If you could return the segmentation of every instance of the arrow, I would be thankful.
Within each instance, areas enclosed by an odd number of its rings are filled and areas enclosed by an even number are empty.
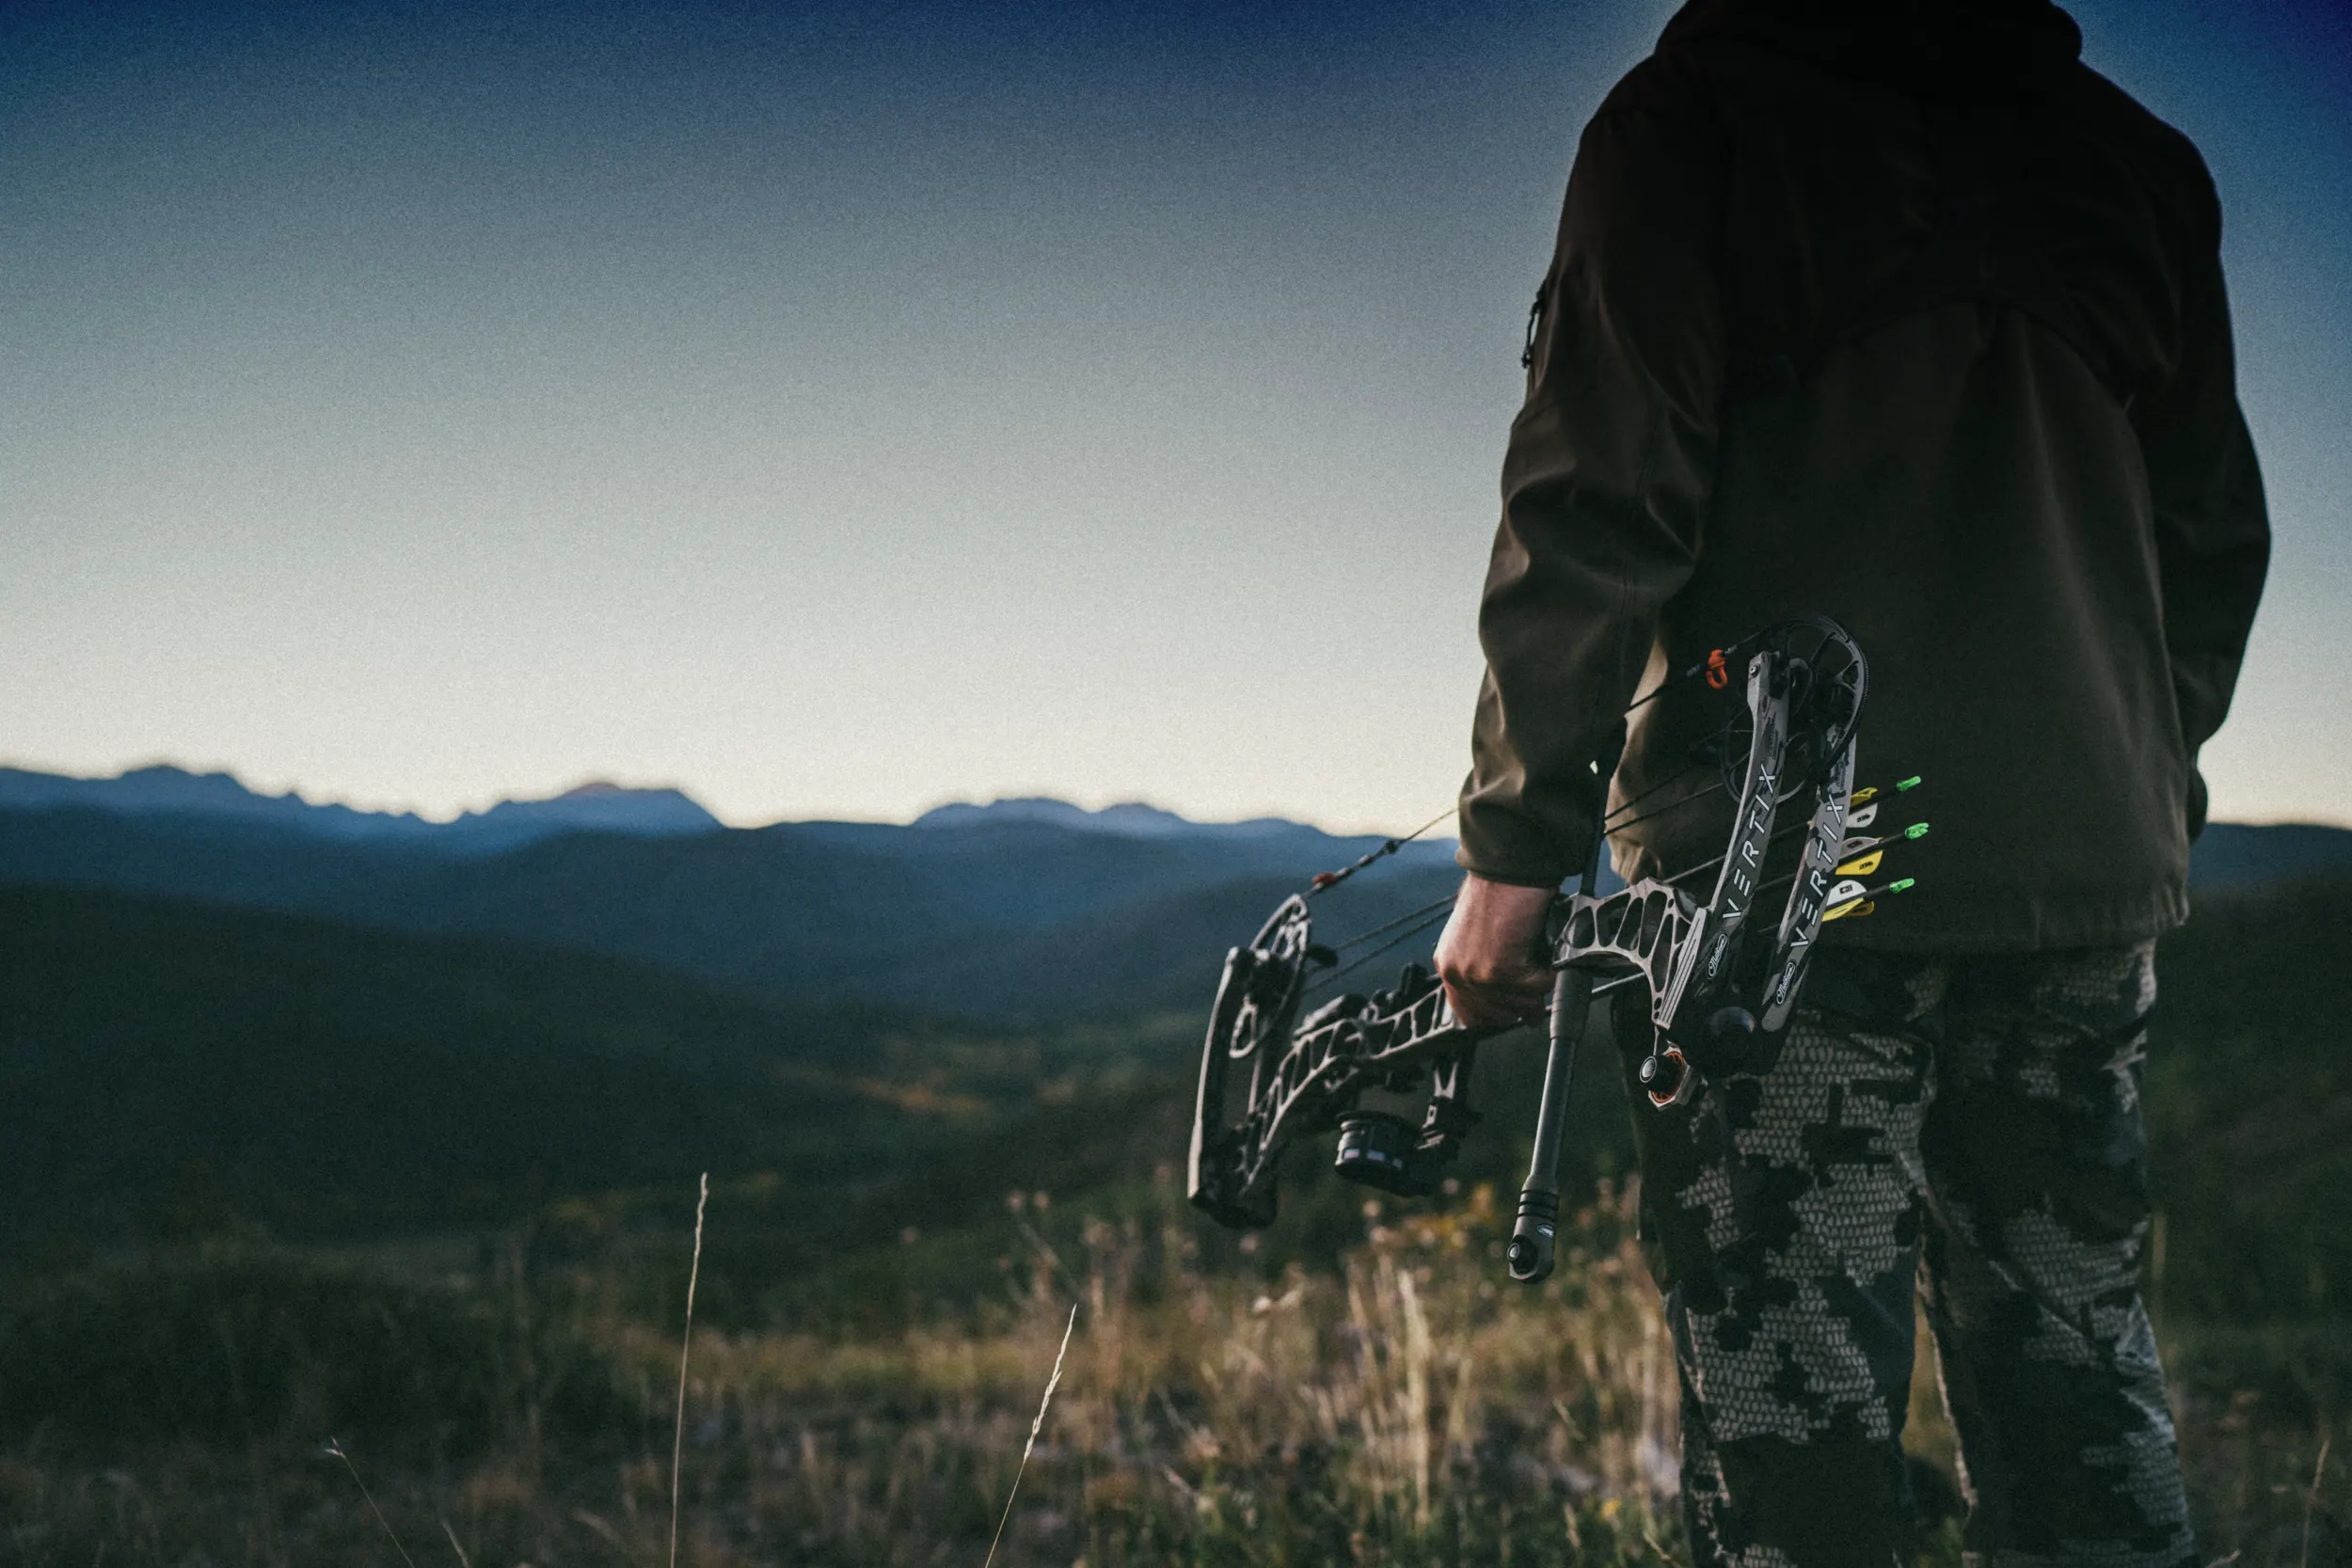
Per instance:
[[[1882,793],[1876,786],[1863,788],[1850,797],[1850,812],[1847,823],[1848,828],[1866,828],[1871,825],[1883,801],[1880,798]],[[1920,784],[1923,779],[1915,775],[1896,784],[1889,796],[1905,793]]]
[[[1915,885],[1915,879],[1899,879],[1874,888],[1865,888],[1858,882],[1843,882],[1833,888],[1830,895],[1833,902],[1821,916],[1825,923],[1849,916],[1863,917],[1875,911],[1875,899],[1902,893]]]

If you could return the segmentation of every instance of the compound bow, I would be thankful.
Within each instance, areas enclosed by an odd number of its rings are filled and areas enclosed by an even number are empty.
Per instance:
[[[1854,837],[1881,809],[1874,790],[1853,791],[1854,737],[1867,689],[1867,661],[1842,628],[1820,616],[1774,624],[1653,689],[1635,708],[1679,681],[1728,687],[1734,659],[1746,657],[1744,699],[1697,752],[1722,777],[1641,816],[1617,819],[1692,770],[1689,768],[1600,816],[1578,891],[1554,901],[1547,932],[1555,982],[1549,1011],[1549,1047],[1530,1174],[1521,1193],[1508,1260],[1513,1277],[1531,1282],[1549,1275],[1558,1202],[1557,1151],[1574,1059],[1596,992],[1640,981],[1648,987],[1653,1040],[1639,1079],[1658,1108],[1690,1104],[1708,1081],[1764,1060],[1790,1022],[1822,923],[1870,912],[1878,897],[1909,888],[1908,879],[1868,887],[1887,845],[1926,833],[1925,823],[1879,837]],[[1188,1172],[1190,1199],[1222,1224],[1241,1229],[1272,1223],[1280,1156],[1302,1134],[1338,1130],[1340,1175],[1399,1195],[1428,1195],[1478,1117],[1466,1097],[1476,1046],[1499,1029],[1466,1027],[1453,1017],[1436,975],[1408,964],[1394,988],[1368,996],[1342,993],[1299,1017],[1315,971],[1338,971],[1336,951],[1314,942],[1309,899],[1400,847],[1394,839],[1280,905],[1250,942],[1229,953],[1203,1047]],[[1672,876],[1643,879],[1605,895],[1596,890],[1607,835],[1722,789],[1738,802],[1725,851]],[[1426,1085],[1421,1125],[1358,1102],[1368,1089],[1408,1092]],[[1807,812],[1793,868],[1767,878],[1776,841],[1793,832],[1793,807]],[[1786,881],[1789,889],[1769,941],[1755,927],[1757,898]],[[1227,1117],[1229,1076],[1247,1063],[1250,1081],[1240,1115]],[[1442,918],[1447,899],[1391,926],[1422,920],[1402,942]],[[1712,895],[1702,902],[1684,887],[1713,871]],[[1613,778],[1623,733],[1595,771]]]

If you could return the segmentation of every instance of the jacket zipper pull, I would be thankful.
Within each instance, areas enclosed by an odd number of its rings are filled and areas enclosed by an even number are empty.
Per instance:
[[[1550,285],[1548,278],[1539,288],[1529,311],[1522,352],[1519,362],[1522,369],[1532,369],[1535,354],[1535,345],[1543,313],[1547,303]]]

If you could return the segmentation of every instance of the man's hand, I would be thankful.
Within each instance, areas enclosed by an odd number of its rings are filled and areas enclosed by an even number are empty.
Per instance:
[[[1435,962],[1454,1017],[1468,1026],[1493,1026],[1516,1022],[1540,1012],[1549,998],[1553,978],[1542,948],[1545,914],[1554,895],[1550,890],[1495,882],[1468,874],[1435,954]]]

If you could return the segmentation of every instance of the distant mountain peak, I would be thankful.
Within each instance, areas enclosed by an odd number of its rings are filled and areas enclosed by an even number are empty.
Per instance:
[[[1051,825],[1077,832],[1101,832],[1137,837],[1166,836],[1196,830],[1200,826],[1170,811],[1139,802],[1121,802],[1093,812],[1063,800],[1048,797],[1002,797],[985,804],[958,801],[937,806],[916,817],[913,826],[921,829],[962,829],[1017,823]]]
[[[614,832],[661,836],[716,831],[723,826],[704,807],[675,786],[636,787],[592,780],[547,799],[532,800],[503,800],[482,814],[469,814],[453,826],[542,826],[550,831],[579,830]]]
[[[546,800],[501,800],[488,809],[439,824],[408,813],[362,811],[341,803],[310,801],[295,790],[274,796],[257,792],[227,770],[198,771],[160,761],[129,768],[114,778],[84,778],[0,766],[0,809],[93,808],[125,816],[226,819],[346,841],[421,843],[465,855],[501,850],[560,832],[584,831],[663,836],[716,831],[723,825],[676,787],[632,787],[596,779]]]
[[[209,784],[223,784],[249,793],[254,793],[232,774],[225,770],[216,769],[200,772],[169,762],[157,762],[126,768],[118,777],[122,781],[142,781],[159,783],[184,781]]]
[[[628,785],[603,779],[592,779],[573,785],[548,799],[554,800],[575,800],[603,799],[691,799],[683,789],[674,785]]]
[[[90,806],[128,814],[161,814],[282,820],[308,812],[329,810],[349,814],[349,807],[314,807],[294,791],[274,796],[255,791],[231,773],[218,768],[200,772],[166,761],[128,768],[116,777],[86,778],[0,766],[0,807],[39,808],[56,806]],[[398,819],[414,823],[414,816]]]
[[[917,829],[964,829],[1009,824],[1044,824],[1071,831],[1139,838],[1153,838],[1200,834],[1279,833],[1319,831],[1279,817],[1257,818],[1236,823],[1203,823],[1143,801],[1118,802],[1093,811],[1054,797],[1009,797],[982,804],[961,801],[943,804],[922,814],[911,824]]]

